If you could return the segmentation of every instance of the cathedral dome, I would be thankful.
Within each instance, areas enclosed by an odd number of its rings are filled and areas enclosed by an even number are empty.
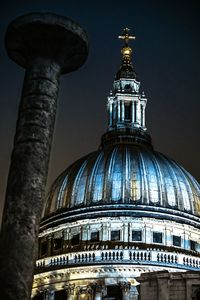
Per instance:
[[[200,194],[200,187],[196,180],[183,168],[174,161],[170,159],[166,156],[147,147],[142,144],[128,144],[121,143],[106,146],[99,150],[91,153],[75,162],[60,175],[55,182],[52,187],[48,197],[44,212],[44,217],[60,209],[69,210],[84,207],[89,207],[101,205],[118,204],[129,204],[132,210],[146,210],[176,214],[177,211],[199,216]],[[122,211],[124,206],[121,206]]]
[[[178,215],[181,223],[181,216],[188,220],[192,219],[198,222],[200,214],[200,185],[186,170],[171,159],[161,153],[154,151],[151,141],[151,137],[146,133],[145,118],[145,111],[147,100],[144,93],[140,93],[140,83],[136,78],[131,60],[132,50],[128,45],[129,39],[135,39],[135,37],[129,35],[129,28],[124,28],[124,35],[118,37],[123,39],[125,43],[121,51],[122,57],[121,67],[117,73],[112,89],[108,98],[107,106],[108,112],[108,130],[102,137],[101,145],[99,149],[76,161],[59,176],[53,185],[49,193],[43,213],[45,220],[49,215],[65,211],[65,212],[76,211],[76,213],[86,211],[94,212],[99,210],[112,214],[111,210],[118,210],[117,215],[126,214],[133,216],[141,216],[171,219],[176,219]],[[132,75],[129,74],[131,69]],[[125,212],[127,207],[128,212]]]

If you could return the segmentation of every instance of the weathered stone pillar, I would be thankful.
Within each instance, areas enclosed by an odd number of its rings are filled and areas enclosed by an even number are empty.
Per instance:
[[[48,289],[44,291],[43,294],[43,300],[54,300],[55,298],[55,291],[53,290],[48,290]]]
[[[123,241],[127,243],[128,241],[129,243],[129,232],[128,225],[129,227],[128,223],[124,223],[126,224],[123,224]]]
[[[73,294],[67,294],[67,300],[74,300],[75,299],[75,295]]]
[[[130,291],[130,300],[138,300],[139,293],[138,292],[136,286],[131,286]]]
[[[110,240],[110,225],[109,224],[103,223],[102,228],[102,240],[105,241]]]
[[[65,289],[67,293],[67,300],[74,300],[75,298],[75,284],[68,284],[64,286]]]
[[[93,300],[102,300],[102,292],[103,288],[101,283],[96,282],[91,285],[93,297]]]
[[[86,286],[78,287],[78,293],[77,293],[78,295],[77,300],[92,300],[92,290],[91,286],[87,285],[89,286]]]
[[[59,82],[60,75],[75,70],[83,64],[87,56],[88,49],[86,35],[82,28],[70,19],[49,13],[33,13],[18,18],[9,25],[6,35],[6,47],[9,57],[21,66],[25,68],[26,72],[19,111],[10,168],[9,172],[0,239],[0,282],[1,298],[5,300],[25,300],[30,299],[36,252],[36,244],[45,191],[52,138],[56,111]]]
[[[96,291],[95,295],[94,296],[94,300],[102,300],[102,295],[101,291]]]
[[[123,296],[122,300],[130,300],[130,283],[126,282],[121,282],[119,283],[121,290],[122,288],[122,298]]]

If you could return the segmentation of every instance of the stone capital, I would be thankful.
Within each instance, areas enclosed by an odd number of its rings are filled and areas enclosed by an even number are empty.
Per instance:
[[[132,285],[128,282],[124,282],[126,281],[122,282],[119,282],[119,285],[123,292],[128,292],[130,290],[131,286]]]
[[[74,295],[75,289],[75,284],[71,284],[69,283],[63,286],[63,287],[67,292],[68,294],[73,295]]]

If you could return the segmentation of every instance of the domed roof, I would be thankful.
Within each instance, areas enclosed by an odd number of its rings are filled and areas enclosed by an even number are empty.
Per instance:
[[[91,153],[75,162],[60,175],[54,183],[48,196],[44,212],[44,217],[61,209],[73,209],[95,205],[110,204],[133,204],[136,206],[143,206],[155,208],[166,208],[180,211],[199,216],[200,214],[200,186],[194,178],[183,168],[174,161],[162,154],[142,145],[128,144],[121,144],[109,145],[100,150]]]
[[[124,35],[118,37],[124,40],[125,44],[121,51],[122,55],[122,62],[121,67],[114,82],[112,90],[108,98],[107,106],[108,110],[108,128],[106,133],[102,137],[101,148],[97,151],[91,153],[75,162],[60,175],[54,183],[47,198],[43,214],[45,218],[53,213],[64,211],[73,211],[74,214],[81,213],[87,209],[94,215],[94,210],[96,211],[101,208],[113,211],[119,209],[119,214],[125,213],[126,208],[133,215],[170,218],[171,215],[180,217],[179,220],[184,216],[185,223],[194,218],[199,224],[200,208],[200,185],[188,172],[174,161],[162,154],[153,150],[151,142],[151,137],[146,133],[145,118],[145,111],[147,100],[144,93],[140,93],[140,82],[135,79],[135,76],[129,77],[128,73],[121,72],[121,70],[133,70],[131,59],[132,50],[128,44],[128,40],[136,38],[129,35],[129,28],[124,28]]]

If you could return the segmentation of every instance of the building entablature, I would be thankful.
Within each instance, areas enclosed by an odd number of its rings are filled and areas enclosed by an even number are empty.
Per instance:
[[[139,284],[135,278],[139,276],[142,273],[146,272],[161,271],[162,269],[158,266],[142,266],[138,265],[134,266],[121,264],[120,263],[117,265],[110,264],[106,265],[82,266],[68,268],[66,265],[63,269],[50,270],[35,274],[33,284],[32,296],[34,297],[40,293],[45,293],[52,296],[52,298],[44,298],[52,300],[54,299],[54,294],[59,291],[65,295],[64,299],[71,299],[69,295],[73,295],[88,294],[92,294],[93,298],[88,299],[95,299],[96,293],[101,292],[101,297],[96,299],[104,299],[107,294],[107,290],[108,286],[112,286],[119,287],[119,292],[126,292],[137,293],[137,289],[134,288]],[[175,272],[181,271],[170,267],[166,270]]]
[[[119,201],[115,204],[106,204],[102,203],[97,205],[88,206],[88,207],[82,206],[69,210],[61,210],[54,215],[42,220],[40,227],[40,232],[48,228],[52,228],[64,223],[74,222],[78,220],[91,219],[97,219],[105,217],[108,218],[112,218],[113,215],[117,217],[129,217],[133,219],[138,218],[152,218],[153,220],[157,220],[174,221],[178,223],[193,226],[198,229],[200,229],[200,218],[189,213],[165,207],[166,208],[160,207],[144,205],[139,205],[129,204],[127,199],[127,203],[122,203]]]
[[[127,78],[121,78],[119,79],[114,81],[113,86],[113,94],[115,95],[120,92],[121,93],[125,92],[126,93],[132,94],[135,93],[139,93],[140,83],[140,82],[135,79]]]

